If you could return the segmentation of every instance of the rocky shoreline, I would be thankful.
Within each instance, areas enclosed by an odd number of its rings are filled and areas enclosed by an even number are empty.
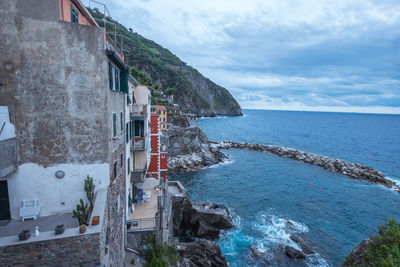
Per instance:
[[[179,239],[179,245],[176,246],[179,253],[182,258],[182,262],[180,266],[216,266],[227,267],[228,263],[222,253],[220,248],[213,240],[219,238],[220,231],[233,228],[233,220],[228,210],[224,205],[220,205],[213,203],[200,202],[192,203],[186,195],[182,197],[172,197],[172,212],[173,236]]]
[[[223,142],[211,142],[214,149],[244,149],[269,152],[279,156],[289,158],[310,164],[322,167],[328,171],[337,172],[355,179],[365,180],[375,184],[379,184],[388,188],[392,188],[396,191],[400,193],[400,188],[392,181],[386,178],[385,179],[385,174],[371,167],[361,164],[348,162],[344,160],[320,155],[312,153],[297,150],[289,148],[271,145],[266,145],[243,143],[228,141]]]
[[[219,149],[213,148],[210,144],[206,135],[202,132],[200,128],[194,126],[190,127],[179,127],[175,126],[168,129],[161,137],[161,143],[166,145],[168,156],[168,169],[169,173],[193,170],[209,166],[215,165],[222,162],[228,158],[225,154],[219,151]]]

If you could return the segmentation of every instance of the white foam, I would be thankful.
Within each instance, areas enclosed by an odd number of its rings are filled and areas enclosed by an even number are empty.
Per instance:
[[[215,168],[225,165],[229,165],[235,162],[233,159],[229,158],[227,159],[226,159],[223,161],[217,164],[205,167],[203,168]]]

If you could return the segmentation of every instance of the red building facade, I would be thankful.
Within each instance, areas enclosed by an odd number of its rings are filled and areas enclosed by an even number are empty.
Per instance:
[[[147,173],[146,177],[150,178],[150,177],[158,179],[163,178],[165,181],[167,170],[167,161],[168,159],[167,152],[162,151],[160,143],[160,134],[161,136],[159,114],[156,112],[152,112],[151,115],[151,155],[150,153],[151,159],[150,164]]]

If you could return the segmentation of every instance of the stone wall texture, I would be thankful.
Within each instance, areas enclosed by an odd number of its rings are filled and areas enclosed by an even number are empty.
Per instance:
[[[0,105],[12,106],[15,111],[15,118],[21,163],[32,162],[46,166],[53,163],[84,162],[108,162],[108,127],[110,118],[104,114],[110,112],[107,102],[108,88],[108,70],[107,59],[104,49],[103,29],[59,21],[58,1],[50,0],[36,1],[12,0],[10,1],[1,1],[0,8]]]
[[[73,237],[56,239],[39,242],[35,242],[12,246],[0,247],[0,266],[44,266],[80,266],[81,264],[100,265],[101,261],[100,255],[100,238],[99,234],[89,234]]]
[[[0,177],[6,176],[16,170],[17,170],[18,166],[18,155],[17,144],[17,140],[16,138],[12,138],[6,140],[0,141]]]

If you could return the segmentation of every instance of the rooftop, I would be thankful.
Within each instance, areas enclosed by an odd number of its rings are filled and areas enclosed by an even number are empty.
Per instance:
[[[0,246],[7,246],[27,243],[44,241],[46,240],[63,238],[76,236],[80,235],[78,221],[76,218],[72,218],[72,213],[67,211],[66,213],[54,215],[37,217],[39,218],[36,220],[26,220],[23,222],[18,220],[4,221],[0,221]],[[104,214],[104,208],[106,204],[107,192],[107,188],[102,188],[97,191],[93,210],[92,212],[92,216],[100,216],[100,223],[97,225],[89,225],[85,234],[99,233],[101,231]],[[30,230],[31,237],[24,241],[20,241],[18,238],[18,234],[24,230]],[[59,235],[55,235],[55,231],[56,225],[64,224],[65,232]],[[35,236],[35,227],[39,226],[39,236]]]

